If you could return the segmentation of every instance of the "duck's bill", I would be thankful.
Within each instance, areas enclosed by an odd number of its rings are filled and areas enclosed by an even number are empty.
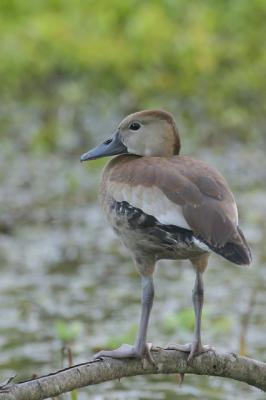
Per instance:
[[[89,160],[93,160],[102,157],[112,156],[113,155],[124,154],[128,152],[126,147],[122,142],[119,137],[119,133],[117,132],[108,139],[93,149],[88,151],[88,152],[83,154],[80,159],[81,162]]]

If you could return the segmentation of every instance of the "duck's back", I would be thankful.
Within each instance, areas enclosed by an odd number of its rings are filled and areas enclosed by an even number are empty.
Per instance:
[[[141,157],[130,155],[124,155],[113,158],[107,165],[103,174],[100,195],[102,204],[109,220],[117,232],[128,247],[133,246],[133,251],[141,248],[141,252],[156,252],[156,258],[190,258],[211,250],[238,264],[249,264],[251,260],[250,251],[243,235],[238,226],[238,217],[236,204],[233,196],[225,180],[220,173],[206,163],[184,156],[160,157]]]

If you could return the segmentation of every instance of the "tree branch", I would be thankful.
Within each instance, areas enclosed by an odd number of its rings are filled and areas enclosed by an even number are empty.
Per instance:
[[[0,389],[0,400],[40,400],[49,398],[79,388],[125,377],[140,375],[155,374],[166,374],[175,373],[204,375],[225,377],[244,382],[260,389],[266,392],[266,364],[252,359],[228,353],[217,353],[213,351],[206,352],[195,358],[188,364],[187,361],[187,355],[183,352],[172,350],[166,350],[159,348],[152,348],[152,355],[155,361],[155,366],[136,360],[119,360],[107,358],[103,360],[92,361],[78,365],[24,382],[12,385],[8,384]]]

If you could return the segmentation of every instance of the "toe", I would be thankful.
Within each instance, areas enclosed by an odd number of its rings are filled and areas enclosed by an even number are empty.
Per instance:
[[[204,346],[196,342],[193,342],[191,346],[191,350],[189,355],[188,358],[188,362],[192,360],[195,357],[205,352],[212,351],[213,351],[213,349],[212,347],[208,345],[204,345]]]
[[[107,357],[119,359],[128,358],[135,358],[139,359],[143,358],[143,355],[136,351],[135,347],[127,344],[123,344],[118,348],[114,350],[103,350],[94,355],[93,359],[97,359]]]
[[[188,361],[192,360],[193,358],[202,353],[209,351],[214,351],[214,350],[211,346],[207,345],[201,345],[201,343],[195,342],[191,343],[193,344],[189,343],[183,345],[177,344],[170,344],[164,349],[167,350],[175,350],[187,353],[189,353],[188,357]]]
[[[145,348],[144,356],[151,365],[155,366],[155,363],[154,359],[151,354],[152,344],[153,343],[146,343]]]
[[[191,345],[192,344],[188,343],[183,345],[177,344],[168,344],[166,348],[164,349],[167,350],[175,350],[183,352],[190,353],[191,351]]]

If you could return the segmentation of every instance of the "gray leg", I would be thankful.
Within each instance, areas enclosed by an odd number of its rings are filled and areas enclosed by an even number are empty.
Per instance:
[[[200,353],[203,349],[203,347],[201,341],[201,324],[202,310],[204,299],[204,290],[202,272],[196,270],[196,277],[194,286],[192,294],[192,297],[195,315],[195,323],[194,336],[194,340],[192,344],[191,349],[189,356],[189,359],[192,359],[196,354]]]
[[[179,345],[173,344],[168,345],[166,349],[172,349],[187,352],[189,353],[188,360],[189,361],[191,360],[197,355],[210,350],[214,350],[209,346],[203,346],[201,340],[201,322],[202,310],[204,298],[204,290],[202,272],[196,269],[196,277],[194,286],[192,294],[192,298],[194,309],[195,317],[194,339],[192,344]]]
[[[153,280],[152,276],[142,276],[141,278],[142,290],[141,313],[139,328],[137,338],[135,344],[135,348],[137,353],[143,355],[145,350],[146,344],[147,331],[150,313],[152,308],[154,296],[154,289]]]
[[[103,350],[96,354],[94,358],[104,357],[123,358],[144,358],[146,352],[150,361],[152,361],[147,346],[146,341],[149,318],[152,307],[154,296],[154,288],[152,275],[148,276],[141,276],[142,290],[141,315],[140,321],[139,328],[136,341],[134,346],[132,346],[125,344],[122,345],[117,349],[109,351],[107,350]]]

